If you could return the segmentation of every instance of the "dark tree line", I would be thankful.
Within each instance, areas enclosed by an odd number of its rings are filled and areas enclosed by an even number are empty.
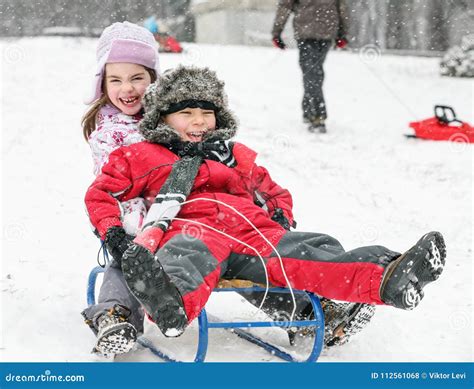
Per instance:
[[[140,24],[146,18],[153,15],[160,19],[165,19],[174,34],[184,41],[192,41],[194,37],[194,26],[192,18],[188,11],[190,0],[47,0],[0,0],[0,35],[7,36],[35,36],[41,34],[45,28],[56,27],[66,27],[79,29],[82,35],[96,35],[105,27],[113,22],[127,20]]]
[[[383,49],[432,50],[440,51],[460,42],[462,37],[470,33],[474,33],[474,0],[343,0],[348,4],[350,19],[350,33],[355,47],[374,43]],[[96,36],[106,26],[113,22],[127,20],[138,23],[153,15],[160,19],[164,19],[173,34],[183,41],[195,41],[194,19],[190,11],[191,0],[0,0],[0,36],[36,36],[44,33],[44,29],[49,27],[63,27],[76,28],[80,35]],[[217,4],[221,0],[214,0]]]
[[[445,50],[454,44],[459,44],[463,36],[474,33],[474,0],[345,0],[351,11],[350,31],[356,46],[362,46],[370,43],[379,45],[381,48],[394,49],[437,51]]]

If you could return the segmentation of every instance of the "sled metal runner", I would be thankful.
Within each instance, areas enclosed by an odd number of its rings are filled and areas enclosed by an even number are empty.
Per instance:
[[[209,329],[222,328],[233,332],[240,337],[264,349],[273,355],[289,362],[316,362],[323,348],[324,334],[324,317],[321,305],[318,297],[311,293],[298,290],[293,290],[294,294],[306,295],[311,301],[314,313],[314,320],[276,321],[245,321],[237,322],[215,321],[209,321],[204,307],[198,317],[198,344],[194,362],[204,362],[206,357],[209,338],[208,334]],[[275,327],[292,328],[301,328],[308,327],[314,330],[314,340],[310,354],[305,360],[300,360],[295,358],[287,352],[276,346],[258,337],[243,329],[243,328],[254,328]],[[95,287],[98,274],[104,272],[103,267],[97,266],[89,274],[87,290],[87,304],[91,305],[95,304]],[[136,340],[139,344],[148,349],[155,355],[167,362],[180,362],[161,351],[148,339],[143,335]],[[265,291],[265,288],[259,287],[251,287],[247,288],[215,288],[212,293],[231,292],[250,292]],[[290,293],[289,289],[283,288],[270,288],[268,293]]]

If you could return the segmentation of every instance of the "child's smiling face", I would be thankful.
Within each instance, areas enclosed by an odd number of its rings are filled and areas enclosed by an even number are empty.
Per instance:
[[[142,109],[142,98],[146,89],[151,84],[151,77],[147,70],[141,65],[129,63],[108,63],[105,68],[105,89],[110,102],[122,112],[128,115],[135,115]]]
[[[214,111],[212,110],[197,108],[187,108],[164,116],[163,118],[164,122],[175,130],[179,135],[183,141],[196,142],[202,142],[204,134],[205,134],[209,131],[215,130],[216,126],[216,119]]]

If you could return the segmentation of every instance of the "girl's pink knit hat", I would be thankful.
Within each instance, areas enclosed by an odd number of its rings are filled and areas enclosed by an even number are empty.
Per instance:
[[[90,104],[101,97],[102,93],[101,86],[105,68],[105,64],[121,62],[139,64],[156,71],[158,76],[160,73],[158,51],[158,47],[153,35],[145,28],[126,21],[122,23],[118,22],[104,29],[99,39],[96,53],[97,63],[97,69],[91,89],[88,97],[84,100],[85,104]]]

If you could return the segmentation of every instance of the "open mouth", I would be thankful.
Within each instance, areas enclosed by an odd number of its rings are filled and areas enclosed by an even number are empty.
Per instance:
[[[206,134],[207,130],[203,130],[199,131],[195,131],[186,133],[187,137],[193,142],[200,142],[203,140],[203,136]]]
[[[127,98],[119,98],[119,99],[124,105],[129,106],[133,106],[139,101],[139,97],[131,97]]]

